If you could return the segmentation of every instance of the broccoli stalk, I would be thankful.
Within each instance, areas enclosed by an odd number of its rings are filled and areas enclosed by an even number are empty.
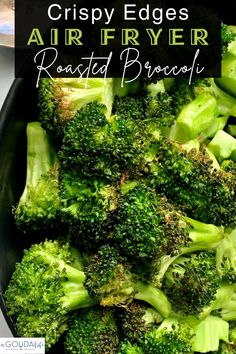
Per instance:
[[[216,267],[218,272],[221,276],[223,280],[227,281],[230,285],[231,284],[235,283],[236,277],[236,230],[235,230],[230,233],[231,234],[226,233],[224,238],[220,243],[216,250]]]
[[[223,129],[227,122],[229,116],[236,116],[236,98],[225,92],[220,88],[218,87],[213,78],[209,78],[205,79],[196,79],[190,86],[187,80],[177,79],[172,89],[173,91],[171,95],[172,98],[177,111],[178,116],[168,135],[172,139],[184,143],[192,139],[196,138],[203,140],[216,134],[218,130]]]
[[[236,202],[235,198],[236,182],[234,173],[227,172],[220,169],[217,170],[213,169],[213,164],[210,157],[205,150],[199,151],[193,148],[189,152],[180,144],[174,143],[166,139],[160,141],[157,145],[148,162],[149,181],[149,185],[157,190],[157,192],[162,193],[168,198],[168,200],[192,218],[205,223],[234,227],[235,223],[235,212]]]
[[[208,93],[203,93],[199,95],[192,101],[183,108],[179,114],[176,121],[175,130],[174,134],[170,134],[170,138],[178,141],[184,143],[188,141],[196,138],[200,133],[209,128],[216,118],[216,99]]]
[[[56,229],[59,219],[60,203],[58,181],[58,164],[56,152],[50,142],[48,135],[38,122],[33,122],[27,124],[27,171],[25,187],[18,204],[14,210],[15,221],[18,229],[25,233],[36,232]]]
[[[193,342],[192,349],[194,352],[205,353],[215,351],[219,349],[220,342],[221,340],[227,343],[229,342],[229,324],[225,321],[220,318],[213,316],[208,316],[197,324],[197,325],[193,327],[195,334],[195,338]]]
[[[45,241],[44,243],[36,244],[26,251],[21,262],[17,264],[5,294],[6,303],[9,315],[16,317],[16,327],[20,336],[29,337],[46,337],[46,347],[49,348],[58,341],[59,337],[67,328],[68,315],[69,311],[79,308],[89,307],[97,303],[89,295],[83,284],[85,278],[80,257],[78,253],[69,247],[69,244],[61,244],[57,241]]]
[[[136,344],[132,344],[131,342],[127,341],[122,341],[119,348],[118,354],[143,354],[143,352],[141,348]]]
[[[215,156],[220,162],[226,159],[230,159],[236,162],[236,139],[224,131],[220,129],[208,145],[208,148]]]

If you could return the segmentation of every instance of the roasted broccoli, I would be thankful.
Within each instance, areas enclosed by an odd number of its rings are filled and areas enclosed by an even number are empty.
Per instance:
[[[178,258],[171,264],[166,273],[163,282],[163,288],[165,292],[170,300],[175,311],[182,311],[187,314],[194,314],[201,313],[205,307],[209,306],[214,299],[215,299],[217,290],[219,289],[221,278],[216,269],[216,259],[214,251],[200,251],[202,252],[193,253]]]
[[[17,205],[13,210],[17,228],[27,235],[33,232],[41,233],[50,232],[57,230],[62,226],[60,222],[60,210],[61,206],[59,194],[58,178],[59,168],[56,152],[51,143],[47,134],[39,122],[32,122],[27,125],[27,155],[26,180],[24,190]]]
[[[133,301],[129,306],[125,308],[121,308],[118,313],[118,323],[120,326],[122,337],[131,343],[138,343],[141,338],[148,332],[152,330],[154,326],[162,322],[163,318],[154,308],[145,306],[141,302]]]
[[[25,337],[45,337],[47,349],[56,343],[61,335],[67,329],[68,316],[68,312],[75,309],[92,306],[97,302],[89,296],[83,284],[85,277],[82,267],[81,259],[77,251],[71,248],[68,243],[62,244],[57,241],[46,241],[39,244],[34,244],[30,249],[25,251],[22,261],[18,263],[5,293],[6,305],[8,309],[8,314],[15,318],[17,330],[19,335]]]
[[[114,213],[118,206],[119,196],[118,187],[115,185],[110,185],[102,180],[96,179],[82,179],[75,170],[68,173],[61,171],[60,176],[60,194],[62,209],[62,218],[68,226],[70,240],[75,246],[79,245],[81,249],[89,250],[96,249],[104,243],[108,239],[114,223]]]
[[[145,334],[143,338],[140,339],[140,345],[144,353],[148,353],[163,354],[161,353],[176,354],[185,353],[190,354],[192,351],[193,340],[194,336],[194,332],[192,328],[186,324],[179,323],[175,318],[170,317],[164,320],[159,327],[153,329]]]
[[[130,303],[134,299],[141,300],[153,306],[162,316],[167,317],[171,311],[170,303],[164,293],[159,289],[149,284],[144,283],[138,280],[135,275],[131,272],[130,266],[124,258],[119,255],[116,248],[106,245],[101,247],[97,253],[93,255],[88,266],[85,269],[86,278],[84,284],[90,295],[99,301],[102,306],[124,306]]]
[[[203,245],[204,249],[214,248],[219,241],[223,238],[223,229],[214,226],[201,223],[186,217],[165,199],[167,198],[158,195],[150,188],[141,183],[137,183],[134,187],[127,192],[120,201],[120,205],[118,209],[115,230],[113,236],[115,243],[124,255],[139,262],[154,260],[160,259],[163,255],[175,256],[185,252],[189,247],[189,252],[198,247],[199,243]]]
[[[113,354],[117,353],[118,345],[119,343],[118,330],[112,310],[103,308],[94,307],[90,309],[84,309],[78,312],[75,312],[71,321],[70,320],[69,328],[66,334],[64,342],[65,352],[69,354]]]
[[[119,349],[118,354],[143,354],[143,352],[141,348],[136,344],[132,344],[128,341],[125,341],[121,343]]]
[[[221,74],[221,78],[216,78],[216,83],[224,90],[235,97],[236,95],[236,39],[236,26],[225,26],[223,29],[223,38],[225,38],[224,53],[222,60]]]
[[[161,140],[152,157],[152,161],[149,164],[149,173],[150,185],[156,188],[157,191],[164,194],[167,198],[181,210],[187,213],[188,216],[200,221],[217,225],[234,226],[236,221],[235,211],[236,205],[235,193],[236,189],[236,181],[235,174],[215,169],[212,161],[206,150],[200,151],[194,148],[188,151],[180,144],[166,140]]]
[[[85,104],[92,102],[98,102],[105,105],[105,115],[109,118],[111,113],[113,98],[113,86],[112,79],[94,78],[83,79],[75,78],[62,78],[52,79],[45,78],[40,80],[39,91],[39,119],[41,122],[43,127],[56,142],[60,142],[64,134],[63,131],[65,126]]]

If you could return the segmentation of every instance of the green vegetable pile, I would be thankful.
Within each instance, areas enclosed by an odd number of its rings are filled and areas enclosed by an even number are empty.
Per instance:
[[[41,79],[39,90],[39,120],[27,124],[27,172],[25,188],[18,204],[13,208],[17,228],[32,244],[16,267],[5,294],[6,305],[21,337],[45,337],[47,352],[58,342],[63,344],[65,354],[157,354],[212,353],[225,354],[236,353],[236,124],[236,27],[222,25],[222,78],[195,79],[190,85],[187,79],[165,79],[153,82],[147,80],[131,82],[121,88],[120,79],[76,78]]]

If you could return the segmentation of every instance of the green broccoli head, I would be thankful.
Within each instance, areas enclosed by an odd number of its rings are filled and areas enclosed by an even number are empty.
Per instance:
[[[61,149],[59,153],[59,159],[63,169],[68,170],[75,168],[79,170],[81,174],[87,177],[92,174],[100,176],[104,175],[112,177],[117,175],[119,172],[118,166],[111,161],[110,149],[112,148],[112,142],[109,142],[107,138],[109,127],[105,114],[106,107],[102,104],[95,103],[91,103],[82,108],[64,128],[64,134]]]
[[[112,79],[88,78],[89,79],[68,78],[46,79],[45,78],[40,80],[39,91],[39,118],[42,123],[43,128],[49,133],[49,135],[57,141],[63,137],[63,128],[85,104],[96,101],[105,105],[106,109],[105,110],[107,117],[110,117],[113,98]]]
[[[64,343],[65,353],[72,354],[92,354],[90,353],[99,354],[112,354],[117,352],[119,342],[118,333],[118,329],[113,314],[112,310],[94,307],[94,308],[81,310],[80,312],[74,314],[65,337]]]
[[[236,280],[236,262],[235,264],[236,256],[236,229],[229,234],[226,233],[224,238],[219,245],[216,250],[216,267],[218,272],[224,281],[225,281],[230,284],[235,284]]]
[[[127,256],[139,261],[150,260],[158,257],[164,253],[172,255],[179,253],[181,247],[186,246],[189,240],[188,235],[189,230],[188,223],[182,217],[181,213],[177,211],[169,204],[165,198],[159,196],[150,188],[139,182],[135,187],[127,192],[121,200],[119,208],[117,212],[117,220],[113,237],[121,252]]]
[[[163,289],[168,296],[173,306],[176,311],[181,311],[187,314],[195,314],[199,313],[215,299],[217,291],[220,285],[221,278],[218,273],[216,268],[215,251],[202,251],[197,253],[192,253],[187,256],[182,256],[173,262],[166,273],[163,283]]]
[[[174,112],[175,112],[175,115],[179,115],[179,114],[185,106],[194,100],[195,96],[192,87],[189,83],[187,79],[176,78],[170,88],[170,91],[168,92],[172,99]]]
[[[119,194],[116,186],[98,179],[82,179],[74,170],[68,173],[61,171],[60,176],[60,193],[62,208],[62,218],[69,227],[69,235],[73,244],[78,245],[86,251],[96,249],[104,243],[105,243],[109,236],[114,222],[114,213],[118,206]]]
[[[39,122],[32,122],[27,125],[27,171],[25,186],[24,190],[17,205],[13,210],[17,228],[26,234],[43,232],[58,230],[61,225],[60,220],[60,211],[61,205],[59,196],[58,175],[59,168],[56,154],[47,134]]]
[[[221,65],[221,77],[215,79],[217,83],[221,88],[232,96],[236,97],[236,82],[235,78],[236,50],[236,26],[231,26],[223,25],[222,28],[222,39],[223,55]]]
[[[147,111],[146,96],[144,93],[140,93],[136,95],[127,95],[123,97],[115,96],[113,106],[113,113],[119,116],[134,120],[143,120],[147,118]]]
[[[227,53],[229,44],[235,40],[236,38],[236,33],[231,30],[230,27],[225,24],[222,23],[221,26],[221,46],[222,58]]]
[[[158,150],[155,158],[149,166],[150,174],[150,185],[156,188],[157,191],[165,194],[167,198],[181,210],[185,212],[191,217],[202,222],[215,224],[216,225],[234,226],[236,221],[235,216],[236,198],[235,200],[236,179],[234,174],[220,170],[213,169],[212,161],[205,150],[199,151],[194,148],[188,151],[181,145],[168,140],[160,141]]]
[[[86,278],[84,283],[90,295],[102,300],[99,302],[104,306],[123,305],[131,301],[132,301],[134,292],[133,285],[133,278],[129,266],[126,261],[122,259],[115,248],[107,245],[101,247],[97,253],[91,258],[89,265],[85,269]]]
[[[34,244],[29,250],[25,250],[22,261],[17,264],[5,294],[6,303],[8,310],[8,314],[16,319],[18,334],[23,336],[34,337],[45,337],[47,349],[54,344],[67,327],[66,323],[68,319],[68,312],[73,309],[90,306],[96,303],[90,297],[83,285],[85,276],[82,270],[82,266],[80,256],[75,250],[71,249],[68,243],[62,245],[57,241],[46,241],[39,244]]]
[[[143,301],[148,303],[158,311],[165,317],[169,315],[171,308],[169,301],[163,292],[151,285],[140,282],[131,272],[131,267],[127,260],[119,255],[117,249],[109,245],[103,245],[95,255],[93,255],[88,265],[85,269],[86,278],[84,284],[90,295],[100,301],[101,306],[126,306],[135,299]]]
[[[146,306],[140,302],[134,301],[129,306],[125,308],[121,308],[118,313],[118,318],[122,335],[121,336],[132,343],[138,342],[140,338],[148,332],[152,330],[154,326],[162,321],[163,317],[153,308]]]
[[[194,335],[194,331],[189,325],[180,323],[174,318],[166,318],[160,326],[146,333],[140,341],[140,345],[144,352],[144,353],[148,353],[163,354],[161,353],[176,354],[183,353],[190,354],[192,351],[192,346]]]
[[[74,118],[67,125],[64,130],[64,135],[62,147],[59,156],[62,166],[67,169],[75,168],[79,169],[81,175],[87,178],[92,175],[100,178],[102,177],[108,180],[119,180],[123,172],[135,165],[135,160],[138,159],[142,146],[143,138],[142,134],[143,130],[132,121],[119,116],[115,117],[111,117],[109,123],[104,114],[104,110],[105,106],[97,103],[93,103],[87,105],[78,112]]]
[[[225,159],[227,160],[223,160],[220,166],[223,171],[230,172],[232,174],[236,174],[236,162],[235,162],[232,160]]]
[[[138,124],[138,122],[143,121],[150,124],[150,121],[158,129],[169,127],[174,123],[175,117],[173,106],[172,98],[167,92],[161,91],[156,92],[152,94],[148,88],[148,87],[140,93],[136,95],[128,95],[124,97],[120,97],[116,96],[114,100],[113,110],[114,114],[130,119],[135,120]]]
[[[155,125],[157,128],[161,129],[166,127],[170,127],[174,122],[176,118],[175,112],[173,106],[173,99],[171,95],[170,95],[166,92],[158,92],[156,95],[152,96],[149,94],[146,98],[146,113],[147,119],[152,121]]]
[[[143,352],[141,348],[136,344],[132,344],[128,341],[122,341],[119,348],[118,354],[143,354]]]

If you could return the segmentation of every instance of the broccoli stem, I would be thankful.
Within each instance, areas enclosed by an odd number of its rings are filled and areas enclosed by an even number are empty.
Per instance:
[[[63,307],[70,311],[70,310],[74,310],[80,308],[88,307],[97,304],[97,302],[89,296],[88,292],[85,288],[83,284],[84,280],[85,280],[85,276],[84,272],[68,265],[66,265],[65,270],[65,277],[68,279],[62,283],[63,290],[65,295],[62,300]]]
[[[201,243],[210,248],[213,248],[218,245],[220,241],[224,238],[224,227],[222,226],[216,226],[212,224],[209,224],[203,223],[188,217],[184,217],[185,221],[186,221],[190,224],[192,228],[189,232],[189,237],[193,242],[195,244]]]
[[[53,256],[41,250],[36,252],[41,258],[45,259],[47,263],[51,264],[55,263],[55,265],[60,271],[64,272],[66,280],[62,283],[64,293],[64,297],[62,299],[62,307],[70,311],[71,310],[92,306],[98,303],[98,302],[91,298],[88,293],[83,284],[85,279],[85,275],[83,271],[76,268],[67,264],[62,260],[58,260]],[[78,266],[81,267],[81,263],[78,263]]]
[[[183,108],[178,117],[176,121],[176,137],[172,136],[172,139],[177,140],[184,143],[188,141],[197,137],[204,130],[209,128],[214,121],[216,117],[216,99],[208,93],[204,93],[199,95],[191,102]]]
[[[28,186],[32,187],[36,187],[37,183],[41,176],[46,174],[54,165],[56,161],[56,152],[52,147],[50,143],[49,138],[45,130],[41,126],[40,122],[32,122],[27,124],[27,171],[25,188],[22,195],[21,200],[24,200],[27,196],[27,192]]]
[[[134,284],[135,295],[134,296],[135,299],[144,301],[148,303],[152,306],[164,317],[168,317],[171,312],[171,305],[165,294],[159,289],[153,286],[149,285],[147,285],[141,282],[138,282]]]
[[[70,310],[74,310],[80,308],[84,308],[92,306],[97,304],[98,302],[93,299],[89,296],[88,291],[87,291],[82,283],[64,282],[63,285],[63,290],[65,294],[65,295],[62,299],[62,304],[63,308],[64,308],[70,311]]]
[[[192,228],[189,232],[189,239],[191,240],[187,247],[181,247],[180,251],[177,255],[173,256],[169,255],[163,255],[158,261],[159,265],[158,267],[158,271],[154,277],[154,284],[160,286],[165,275],[170,265],[178,258],[182,255],[198,251],[217,248],[217,246],[221,243],[225,236],[223,226],[218,227],[212,224],[206,224],[195,220],[188,217],[183,217],[185,221],[189,223]]]

